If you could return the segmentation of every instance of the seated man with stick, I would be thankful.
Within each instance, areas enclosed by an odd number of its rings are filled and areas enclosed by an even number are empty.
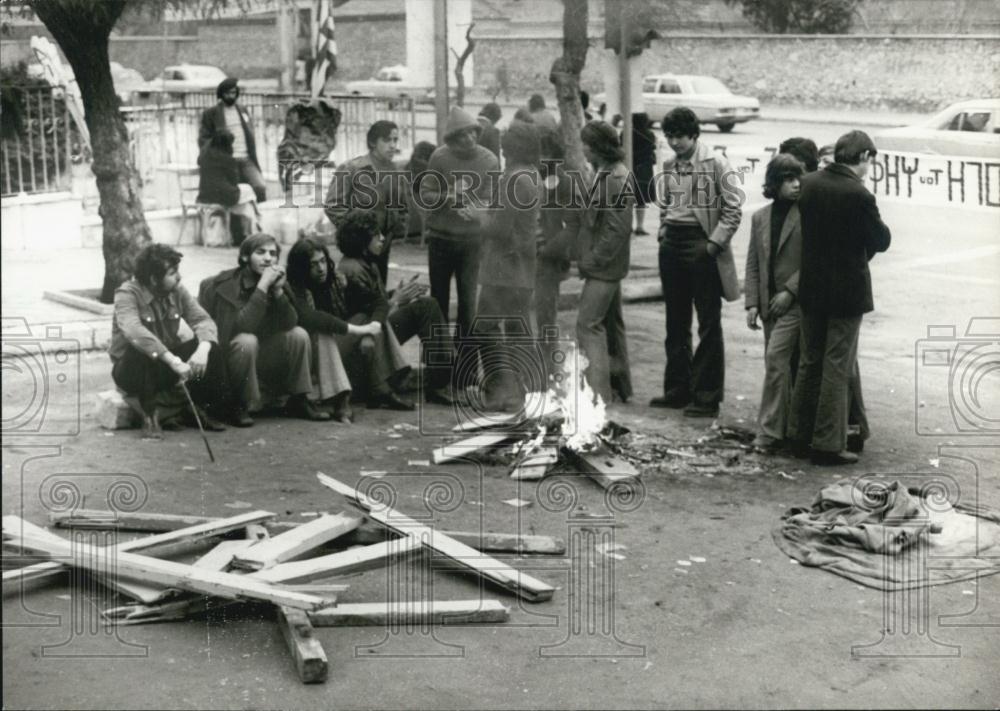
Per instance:
[[[201,406],[217,411],[224,399],[224,372],[215,322],[181,284],[178,266],[183,256],[171,247],[153,243],[142,249],[136,259],[134,276],[116,290],[111,342],[109,354],[113,363],[112,379],[128,397],[137,399],[143,418],[144,437],[162,439],[162,428],[177,429],[188,423],[195,425],[199,416],[206,430],[220,431],[226,429],[222,424],[202,411]],[[166,401],[184,402],[184,398],[172,398],[169,393],[187,380],[197,412],[160,421],[161,407]],[[181,318],[194,330],[195,338],[183,342],[178,332]]]

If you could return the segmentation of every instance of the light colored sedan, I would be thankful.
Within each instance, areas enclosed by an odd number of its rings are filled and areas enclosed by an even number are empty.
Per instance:
[[[874,140],[878,150],[989,158],[1000,158],[1000,99],[980,99],[955,103],[937,114],[915,125],[886,130],[876,135]]]
[[[419,85],[411,81],[408,68],[402,65],[397,65],[381,68],[374,77],[368,80],[360,80],[348,82],[345,87],[348,94],[369,95],[394,98],[403,97],[410,97],[414,99],[426,98],[432,87]]]
[[[651,120],[658,123],[669,110],[682,106],[691,109],[696,115],[700,123],[714,123],[723,134],[732,131],[735,125],[760,118],[760,106],[757,98],[734,94],[719,80],[711,76],[660,74],[643,77],[642,94],[645,111]],[[604,94],[599,94],[594,100],[597,106],[602,107],[604,102]]]
[[[166,67],[158,77],[144,84],[138,91],[139,95],[145,97],[154,92],[184,93],[214,91],[221,82],[227,78],[226,73],[218,67],[207,65],[180,64]]]

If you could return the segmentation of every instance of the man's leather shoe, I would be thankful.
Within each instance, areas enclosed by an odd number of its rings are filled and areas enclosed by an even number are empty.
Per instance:
[[[345,424],[350,424],[354,422],[354,413],[348,401],[335,407],[332,412],[332,419],[337,422]]]
[[[650,400],[650,407],[660,408],[679,409],[686,407],[691,401],[690,396],[676,393],[656,397]]]
[[[852,433],[847,436],[846,448],[848,452],[855,453],[861,453],[864,449],[865,441],[860,433]]]
[[[401,411],[412,411],[416,409],[414,404],[400,398],[397,393],[389,392],[376,395],[368,401],[368,409],[387,409]]]
[[[833,452],[818,450],[813,450],[810,459],[812,464],[823,466],[833,466],[840,465],[855,464],[859,461],[859,457],[855,454],[847,451]]]
[[[217,432],[226,430],[225,425],[207,414],[200,406],[197,410],[198,417],[204,430]],[[189,427],[195,428],[198,426],[198,422],[189,410],[185,417],[185,421]]]
[[[170,431],[175,432],[184,430],[186,426],[184,422],[180,416],[176,416],[161,421],[160,424],[162,431]]]
[[[438,404],[448,406],[454,405],[456,401],[455,400],[447,387],[443,387],[425,391],[425,401],[428,403]]]
[[[254,425],[254,421],[250,415],[246,407],[240,406],[234,413],[232,417],[232,424],[237,427],[244,428],[250,427]]]
[[[290,399],[286,407],[287,412],[290,416],[313,421],[326,421],[331,419],[331,415],[318,409],[313,402],[303,395],[298,395]]]
[[[714,418],[719,416],[719,405],[702,405],[692,403],[684,408],[683,413],[685,417],[700,418]]]

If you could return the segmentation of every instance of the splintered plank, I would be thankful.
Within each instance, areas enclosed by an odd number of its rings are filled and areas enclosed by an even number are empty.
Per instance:
[[[526,421],[523,411],[518,413],[498,414],[491,416],[482,416],[468,419],[462,421],[453,427],[452,431],[457,433],[470,432],[474,432],[501,427],[516,427]]]
[[[139,582],[126,580],[116,575],[101,578],[103,583],[120,593],[145,603],[150,603],[162,599],[164,589],[145,585]],[[14,516],[3,516],[3,530],[5,538],[10,537],[10,542],[17,544],[20,538],[12,532],[16,531],[44,540],[47,539],[61,543],[64,539],[36,525]]]
[[[195,567],[218,571],[226,571],[232,562],[235,555],[257,542],[253,540],[236,540],[234,541],[222,541],[205,554],[191,564]]]
[[[564,446],[562,451],[573,465],[603,488],[608,489],[616,485],[629,484],[640,477],[639,472],[632,464],[625,460],[603,451],[579,452]]]
[[[276,514],[264,511],[254,511],[227,518],[201,523],[195,525],[121,543],[115,546],[115,550],[120,553],[143,550],[167,544],[190,543],[217,536],[241,528],[273,518]],[[51,561],[4,572],[2,578],[5,591],[14,583],[39,580],[58,574],[66,568],[62,562]]]
[[[443,535],[395,510],[370,499],[356,489],[319,472],[318,480],[324,485],[345,497],[351,502],[365,510],[370,518],[401,534],[420,539],[424,546],[466,568],[530,601],[541,601],[551,599],[555,589],[546,583],[521,572],[458,541]]]
[[[443,535],[456,540],[480,551],[487,552],[501,552],[521,554],[535,554],[564,555],[566,551],[566,543],[562,538],[539,535],[465,531],[438,530],[436,535]],[[351,540],[361,544],[368,544],[385,541],[387,533],[386,529],[378,530],[368,525],[364,525],[351,534]]]
[[[499,432],[489,432],[449,444],[434,450],[432,454],[432,463],[437,464],[448,463],[471,455],[492,449],[521,435],[517,433],[503,431]]]
[[[314,635],[313,627],[307,614],[301,610],[279,605],[277,612],[278,623],[294,661],[299,678],[304,683],[321,683],[327,679],[328,671],[327,657],[321,645]]]
[[[360,517],[343,514],[321,516],[294,529],[260,542],[237,554],[233,562],[235,566],[250,570],[263,570],[294,558],[344,534],[357,528],[362,522]]]
[[[329,605],[329,600],[323,597],[279,589],[272,585],[251,579],[245,576],[202,569],[183,564],[117,550],[114,553],[114,566],[116,573],[145,583],[232,599],[254,599],[302,609],[316,609]],[[110,553],[106,548],[67,540],[58,542],[45,539],[33,539],[25,534],[24,540],[33,547],[55,556],[70,558],[72,566],[101,573],[107,573],[106,559]]]
[[[404,537],[358,548],[305,560],[281,564],[268,569],[259,571],[252,575],[255,579],[273,583],[293,583],[306,582],[336,575],[347,575],[385,566],[399,558],[421,549],[420,541]]]
[[[69,511],[49,513],[50,523],[61,528],[98,529],[104,530],[111,529],[153,532],[165,532],[217,521],[217,518],[193,515],[182,515],[138,512],[123,512],[87,509],[77,509]]]
[[[558,452],[554,447],[540,450],[532,453],[517,463],[511,471],[510,478],[518,480],[534,480],[543,478],[549,467],[555,464],[558,460]]]
[[[490,600],[428,601],[358,603],[347,603],[307,613],[314,626],[319,627],[348,626],[362,626],[468,624],[506,622],[509,618],[509,608],[498,601]]]

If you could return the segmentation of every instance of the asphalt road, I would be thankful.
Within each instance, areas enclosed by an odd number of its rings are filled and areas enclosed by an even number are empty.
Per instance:
[[[810,504],[822,485],[872,472],[918,483],[940,480],[958,497],[1000,509],[1000,370],[983,368],[976,390],[968,387],[970,358],[942,366],[922,358],[929,326],[955,326],[937,342],[997,359],[998,322],[978,323],[982,339],[966,335],[972,318],[1000,316],[1000,220],[996,213],[881,202],[883,216],[893,231],[892,248],[872,262],[876,311],[865,318],[859,350],[865,397],[874,432],[858,467],[822,470],[791,459],[746,457],[736,466],[725,462],[645,472],[646,496],[635,511],[615,511],[614,540],[623,559],[591,558],[574,584],[564,566],[524,559],[515,563],[561,587],[551,602],[531,605],[489,587],[482,592],[513,607],[510,625],[394,631],[374,627],[318,630],[332,666],[325,686],[299,685],[280,634],[266,610],[255,608],[193,621],[104,631],[93,611],[110,605],[94,587],[72,595],[64,583],[4,601],[4,708],[385,708],[994,707],[1000,697],[996,660],[1000,653],[1000,577],[937,587],[919,597],[888,596],[824,572],[793,565],[771,542],[771,530],[789,506]],[[427,481],[460,482],[463,497],[436,515],[448,528],[538,532],[590,543],[602,529],[546,502],[543,490],[510,481],[503,468],[468,464],[431,468],[410,462],[427,459],[451,413],[432,406],[415,415],[360,411],[355,427],[263,418],[253,429],[212,436],[218,464],[209,465],[196,431],[169,434],[163,443],[141,442],[134,431],[103,432],[89,414],[91,394],[109,386],[106,355],[83,355],[79,383],[42,392],[31,379],[5,377],[4,404],[47,396],[46,436],[4,436],[3,510],[42,524],[54,502],[54,483],[68,480],[90,508],[104,508],[111,483],[123,478],[139,481],[147,493],[144,510],[225,516],[252,505],[301,521],[304,513],[344,507],[314,481],[317,469],[353,483],[361,470],[386,470],[402,511],[421,512]],[[645,400],[659,391],[663,360],[663,304],[630,304],[625,312],[636,395],[634,403],[612,407],[612,416],[637,432],[690,444],[706,433],[709,424],[646,408]],[[762,335],[746,328],[740,303],[724,307],[728,371],[722,424],[747,427],[753,422],[762,370]],[[773,141],[791,134],[830,140],[844,128],[762,122],[725,137],[734,140]],[[372,572],[352,578],[342,601],[375,600],[400,593],[399,577]],[[473,578],[435,570],[432,588],[416,592],[441,599],[475,598],[481,591]],[[609,573],[608,586],[580,594],[593,626],[574,627],[569,590],[595,570]],[[573,513],[605,513],[602,492],[586,481],[576,484]],[[738,262],[745,251],[746,224],[735,240]],[[638,255],[656,252],[649,236],[636,245]],[[875,656],[851,657],[854,645],[869,645]],[[501,503],[516,496],[534,503],[522,509]],[[391,429],[399,423],[424,426],[424,432]],[[574,313],[564,312],[561,325],[571,333]],[[76,397],[82,397],[84,418],[75,416]]]

